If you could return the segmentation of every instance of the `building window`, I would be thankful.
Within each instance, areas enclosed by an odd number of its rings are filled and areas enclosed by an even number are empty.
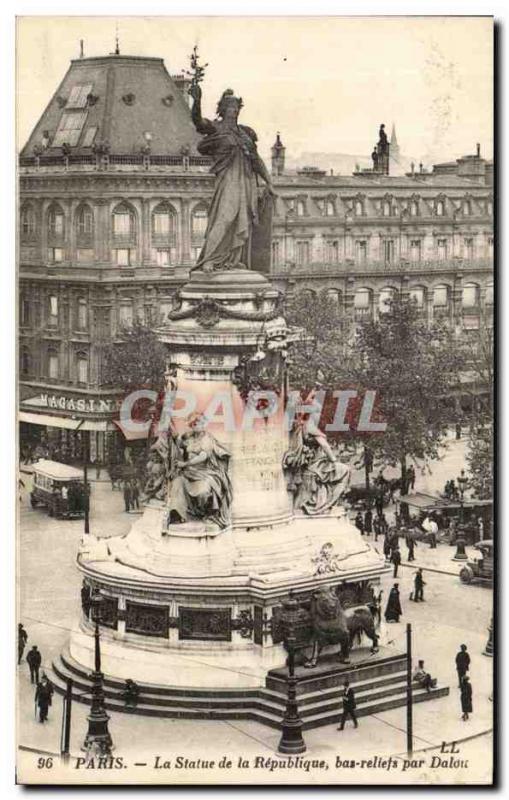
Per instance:
[[[92,93],[93,84],[80,84],[72,87],[66,106],[66,108],[70,108],[77,109],[86,107],[88,102],[88,95]]]
[[[340,301],[340,294],[339,290],[333,289],[329,289],[326,291],[326,295],[327,299],[339,305]]]
[[[170,266],[175,263],[176,259],[176,253],[175,248],[159,248],[153,251],[153,259],[157,264],[157,265],[162,267],[166,267]]]
[[[463,214],[466,216],[470,216],[472,212],[472,209],[471,202],[467,200],[466,200],[464,201],[463,202]]]
[[[49,296],[48,309],[49,317],[48,321],[50,326],[54,327],[58,325],[58,297],[54,295]]]
[[[448,287],[444,286],[439,286],[434,288],[433,295],[433,306],[436,308],[446,308],[448,305]]]
[[[437,240],[437,256],[439,261],[445,261],[447,258],[447,239],[442,238]]]
[[[194,240],[202,240],[205,236],[208,220],[208,213],[207,209],[203,207],[195,208],[192,214],[191,225],[191,235]]]
[[[390,304],[393,299],[395,294],[395,290],[390,287],[386,287],[381,290],[379,294],[379,301],[378,305],[380,313],[387,313],[390,309]]]
[[[383,202],[382,209],[383,216],[391,216],[391,206],[390,202],[386,200],[386,201]]]
[[[191,248],[191,257],[192,263],[196,264],[198,261],[201,251],[202,248],[199,246],[194,246],[192,247]]]
[[[58,237],[63,237],[65,225],[64,224],[64,214],[62,210],[58,207],[50,209],[48,217],[48,231],[51,236]]]
[[[175,215],[171,207],[166,204],[161,204],[153,211],[152,218],[152,233],[153,237],[157,238],[174,239],[176,230]]]
[[[83,206],[78,210],[76,219],[77,227],[76,229],[78,236],[89,236],[93,235],[94,229],[94,218],[92,209],[88,206]]]
[[[52,247],[48,249],[48,259],[49,263],[59,263],[63,261],[63,249],[56,247]]]
[[[462,304],[463,308],[473,308],[478,307],[479,303],[479,286],[475,284],[467,284],[463,287],[462,294]]]
[[[418,216],[419,212],[419,208],[417,200],[413,200],[410,205],[410,215],[413,216]]]
[[[309,264],[309,258],[310,250],[308,241],[296,241],[296,261],[298,265],[305,265]]]
[[[417,240],[413,239],[415,240],[410,240],[410,262],[419,262],[421,259],[421,240]]]
[[[494,238],[492,237],[488,237],[487,244],[488,242],[488,256],[491,260],[492,259],[494,254]]]
[[[303,200],[298,200],[296,206],[297,216],[301,217],[305,215],[306,211],[305,206],[305,204]]]
[[[54,349],[48,349],[48,377],[54,380],[58,379],[59,375],[58,352]]]
[[[354,309],[359,310],[365,310],[369,309],[370,305],[370,290],[366,289],[359,289],[355,292],[354,299]]]
[[[116,207],[113,213],[113,236],[116,238],[122,238],[126,239],[130,238],[134,238],[135,232],[135,217],[133,212],[127,205],[123,204]]]
[[[272,266],[280,266],[280,241],[273,241],[271,246],[272,250]]]
[[[334,264],[339,262],[339,240],[329,240],[326,244],[326,262]]]
[[[416,303],[419,309],[422,309],[424,306],[424,289],[420,287],[416,287],[411,289],[409,293],[410,299]]]
[[[494,302],[494,293],[493,284],[489,284],[486,286],[485,297],[485,304],[488,306],[493,306]]]
[[[493,214],[493,202],[490,200],[488,200],[486,204],[486,212],[488,216],[492,216]]]
[[[364,212],[364,209],[363,204],[361,200],[356,200],[354,206],[354,211],[356,216],[362,216]]]
[[[88,327],[88,308],[86,298],[80,297],[77,302],[77,326],[78,330],[86,330]]]
[[[77,377],[78,383],[83,384],[88,384],[88,357],[86,353],[80,352],[76,354],[77,372]]]
[[[355,249],[356,263],[359,265],[365,265],[367,261],[367,240],[357,240],[355,243]]]
[[[21,216],[21,232],[23,237],[28,237],[35,234],[36,228],[36,223],[35,214],[32,206],[26,206],[22,209]]]
[[[473,260],[474,256],[474,240],[471,236],[467,238],[465,238],[463,244],[464,258],[468,260]]]
[[[444,214],[445,208],[444,201],[439,199],[436,203],[436,215],[439,216],[443,216]]]
[[[94,261],[94,250],[89,248],[78,248],[76,252],[77,260],[79,262],[90,262]]]
[[[87,117],[87,110],[83,111],[65,111],[62,115],[58,128],[52,143],[52,147],[60,147],[64,144],[71,146],[77,146],[79,138]]]
[[[31,358],[29,350],[26,348],[22,348],[20,356],[20,370],[22,375],[25,376],[29,375],[31,372]]]
[[[20,308],[21,326],[29,326],[31,321],[31,308],[30,303],[28,299],[24,297],[21,300]]]
[[[394,260],[394,240],[390,239],[386,239],[384,242],[384,259],[385,263],[392,263]]]
[[[120,325],[124,327],[128,327],[132,326],[133,320],[133,308],[131,302],[125,302],[120,304],[119,311],[119,319]]]
[[[114,251],[115,255],[115,263],[119,266],[130,266],[131,262],[131,253],[130,249],[123,248],[119,248]]]
[[[332,200],[328,200],[327,202],[326,200],[325,211],[325,215],[328,216],[334,216],[335,214],[335,205],[333,201]]]

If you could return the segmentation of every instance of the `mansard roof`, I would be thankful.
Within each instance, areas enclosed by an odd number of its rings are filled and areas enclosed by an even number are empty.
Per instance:
[[[50,154],[61,154],[63,141],[71,145],[71,154],[80,155],[92,152],[92,146],[106,141],[112,154],[137,154],[147,143],[146,135],[150,134],[151,153],[165,155],[180,155],[183,148],[189,148],[189,155],[197,155],[196,144],[200,138],[194,128],[186,99],[168,72],[162,58],[115,55],[85,58],[73,59],[68,70],[34,129],[20,155],[31,157],[44,140],[46,130],[49,134],[46,152]]]

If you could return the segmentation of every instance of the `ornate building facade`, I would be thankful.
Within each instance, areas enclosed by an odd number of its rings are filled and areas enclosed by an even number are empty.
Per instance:
[[[185,280],[200,251],[207,223],[207,205],[214,185],[209,160],[196,152],[197,136],[190,117],[185,78],[169,76],[162,59],[115,55],[74,59],[19,157],[19,360],[21,440],[35,442],[43,436],[66,446],[72,459],[81,457],[84,431],[88,437],[91,459],[106,462],[120,435],[113,420],[117,401],[104,370],[104,350],[135,317],[155,325],[171,308],[173,295]],[[347,320],[358,320],[383,310],[384,300],[396,291],[413,295],[427,318],[445,317],[462,330],[478,328],[484,315],[489,319],[493,303],[493,210],[492,165],[478,154],[399,177],[364,170],[348,177],[309,168],[290,174],[285,171],[285,149],[279,134],[272,151],[272,176],[278,195],[274,219],[270,270],[275,284],[285,291],[328,291],[339,303]]]

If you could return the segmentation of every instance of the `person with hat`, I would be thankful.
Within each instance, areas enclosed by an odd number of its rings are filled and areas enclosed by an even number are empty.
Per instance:
[[[455,660],[458,677],[458,688],[461,689],[462,683],[466,675],[469,670],[470,662],[470,656],[467,650],[467,646],[464,644],[460,644],[460,650],[457,654]]]
[[[352,719],[355,728],[357,728],[358,724],[355,712],[356,706],[354,691],[350,686],[349,682],[347,679],[344,684],[342,699],[342,712],[341,723],[338,730],[343,731],[348,717]]]

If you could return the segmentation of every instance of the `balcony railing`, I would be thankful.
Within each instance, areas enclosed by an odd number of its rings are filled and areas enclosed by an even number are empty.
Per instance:
[[[194,169],[198,171],[208,171],[213,161],[207,156],[192,156],[186,157],[169,155],[117,154],[87,154],[66,156],[62,155],[43,155],[39,156],[24,156],[19,158],[19,165],[22,172],[28,169],[35,169],[43,172],[56,169],[81,171],[91,169],[89,168],[114,171],[119,169],[146,170],[153,167],[158,169],[168,167],[181,170]]]
[[[433,260],[410,261],[403,259],[391,262],[372,260],[360,264],[351,259],[333,263],[321,262],[312,262],[306,265],[291,263],[272,267],[275,273],[303,275],[323,273],[332,274],[342,274],[355,272],[376,273],[396,273],[462,270],[493,270],[493,260],[489,258],[481,258],[472,260],[459,259]]]

